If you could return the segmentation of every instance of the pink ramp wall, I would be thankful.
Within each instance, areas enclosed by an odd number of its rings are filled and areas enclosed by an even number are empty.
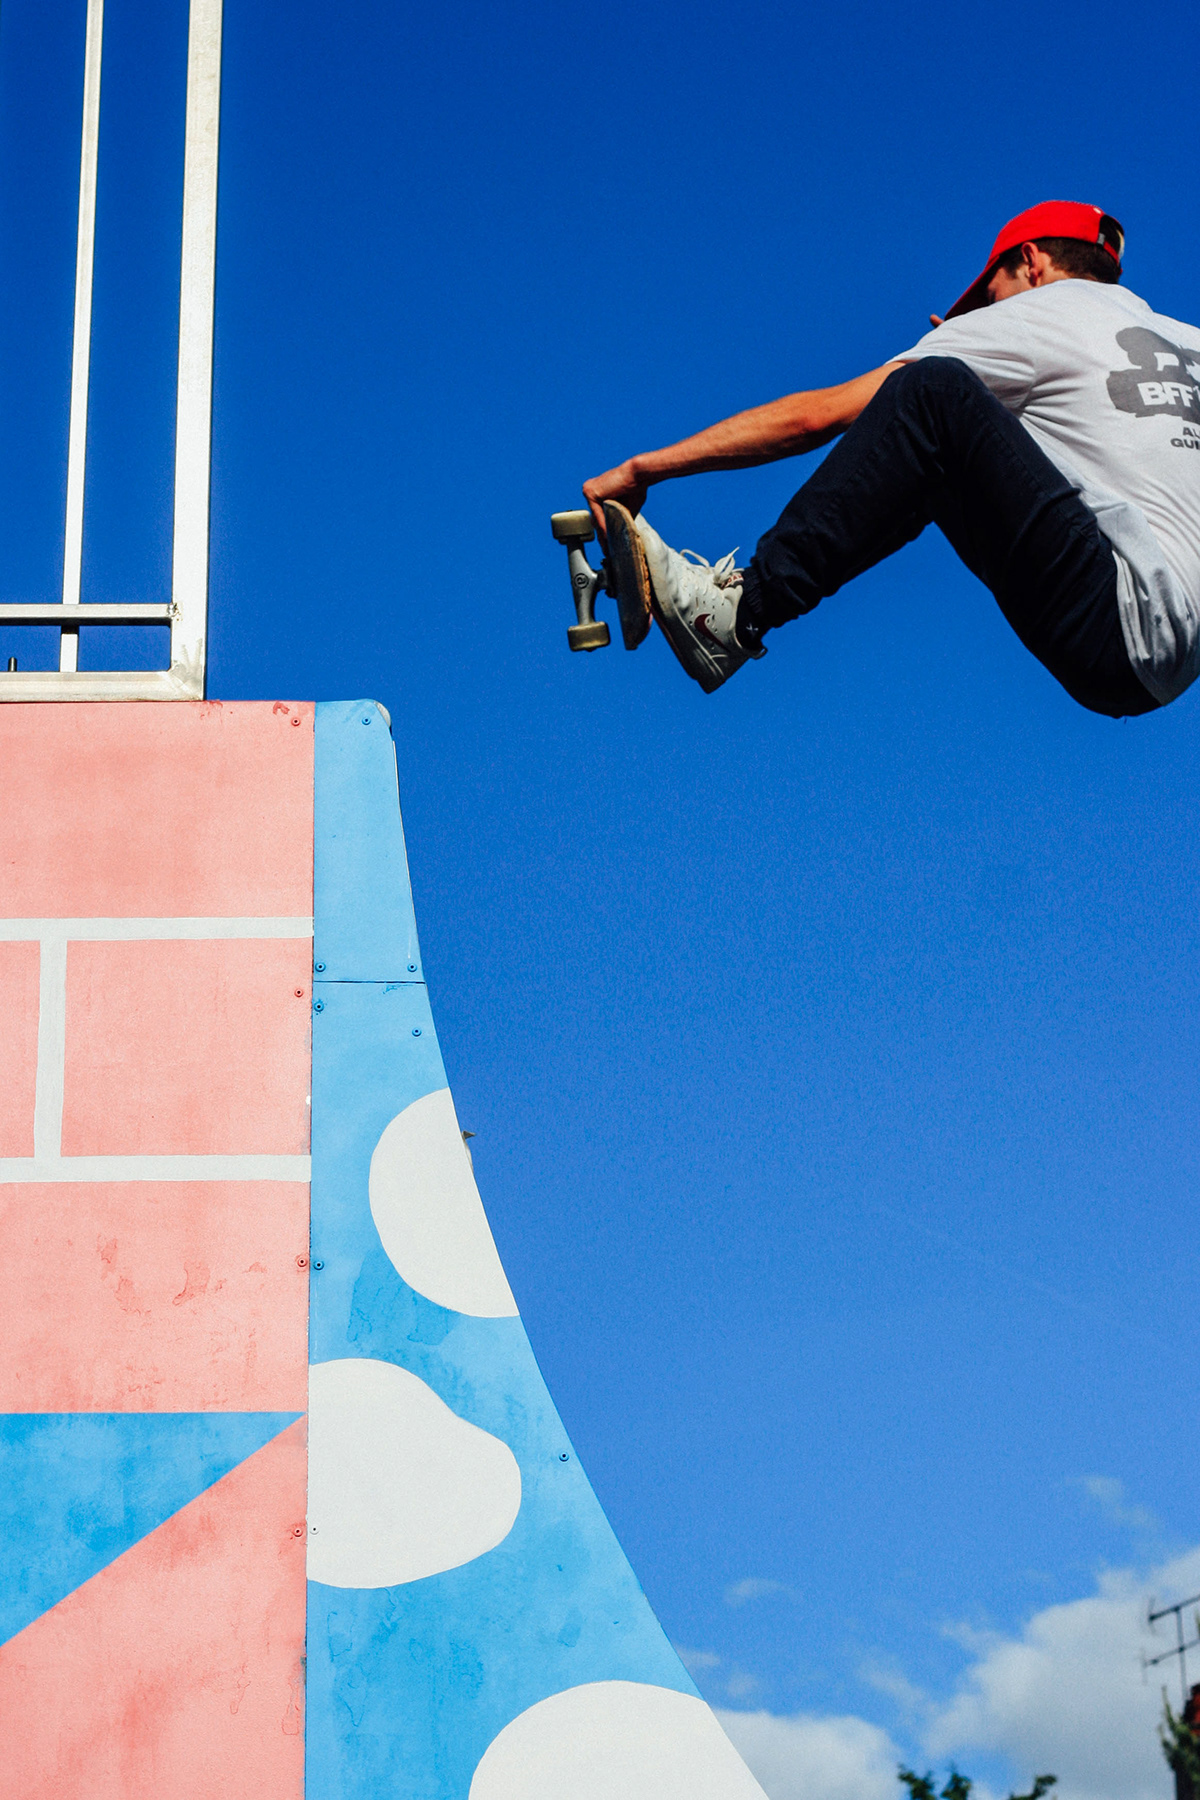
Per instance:
[[[307,1088],[295,1078],[306,1062],[311,1023],[311,939],[71,943],[67,953],[64,1154],[135,1154],[306,1153],[309,1139]]]
[[[3,831],[0,835],[0,1221],[10,1276],[0,1317],[0,1416],[61,1413],[301,1412],[306,1405],[313,787],[313,707],[268,703],[10,705],[0,708]],[[299,1420],[144,1537],[69,1593],[0,1647],[0,1713],[7,1727],[0,1800],[59,1797],[299,1800],[303,1785],[301,1673],[304,1637],[304,1424]],[[162,1417],[162,1454],[170,1456],[170,1419]]]
[[[0,994],[4,995],[3,1030],[0,1034],[0,1157],[32,1155],[38,1027],[40,955],[37,942],[0,942]]]
[[[303,1411],[307,1402],[307,1306],[308,1188],[302,1183],[128,1181],[107,1183],[11,1183],[0,1187],[0,1239],[4,1244],[10,1296],[0,1328],[0,1412],[141,1411]]]
[[[295,704],[198,702],[177,704],[13,705],[0,706],[0,767],[4,772],[4,828],[0,851],[0,913],[15,916],[178,916],[298,915],[311,913],[313,707]]]

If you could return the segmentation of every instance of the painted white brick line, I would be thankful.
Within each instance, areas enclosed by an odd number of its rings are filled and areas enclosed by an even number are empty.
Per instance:
[[[0,1158],[0,1183],[43,1183],[157,1181],[270,1181],[310,1182],[312,1161],[308,1155],[261,1155],[185,1155],[82,1156],[49,1158]]]
[[[312,917],[273,917],[203,918],[77,918],[0,920],[0,941],[40,943],[39,1019],[33,1157],[0,1159],[0,1182],[247,1180],[310,1181],[311,1159],[306,1155],[62,1156],[61,1139],[64,1094],[67,944],[74,941],[196,941],[312,938]]]
[[[185,917],[181,918],[69,918],[0,920],[0,941],[97,941],[231,940],[312,938],[314,920],[310,917]]]
[[[42,939],[40,957],[38,1046],[34,1128],[34,1163],[43,1164],[60,1157],[64,1092],[67,939],[57,935]]]

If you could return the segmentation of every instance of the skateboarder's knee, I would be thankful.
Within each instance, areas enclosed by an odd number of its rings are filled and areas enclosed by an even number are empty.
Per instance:
[[[933,396],[954,398],[988,391],[978,375],[959,359],[954,357],[931,356],[907,363],[890,379],[901,384],[907,391]]]

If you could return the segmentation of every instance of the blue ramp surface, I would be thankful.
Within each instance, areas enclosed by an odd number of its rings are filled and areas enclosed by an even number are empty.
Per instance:
[[[654,1617],[578,1461],[546,1389],[500,1268],[453,1111],[420,966],[388,723],[372,702],[317,707],[315,917],[307,1775],[308,1800],[367,1800],[386,1793],[414,1800],[482,1800],[508,1791],[508,1764],[529,1737],[553,1785],[570,1784],[568,1738],[616,1732],[627,1745],[634,1713],[682,1719],[691,1749],[676,1759],[682,1780],[693,1755],[726,1774],[693,1782],[690,1792],[747,1798],[762,1794],[724,1739]],[[410,1446],[409,1460],[388,1447],[393,1432]]]

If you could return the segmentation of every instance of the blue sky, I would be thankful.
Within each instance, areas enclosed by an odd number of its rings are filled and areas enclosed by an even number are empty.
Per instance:
[[[1177,175],[1190,131],[1175,46],[1192,41],[1194,13],[1168,2],[1149,25],[1107,6],[769,8],[760,4],[476,8],[227,0],[218,298],[210,691],[219,698],[377,696],[392,712],[422,941],[445,1057],[502,1253],[552,1392],[650,1597],[714,1704],[789,1719],[864,1721],[878,1766],[853,1765],[863,1800],[894,1750],[1019,1780],[1054,1737],[953,1712],[1056,1606],[1108,1642],[1114,1681],[1140,1689],[1135,1590],[1189,1579],[1200,1529],[1184,1436],[1197,1344],[1190,1254],[1197,1098],[1196,697],[1122,725],[1074,709],[934,532],[771,641],[770,656],[711,699],[687,682],[656,635],[637,655],[568,656],[565,560],[546,523],[589,475],[750,403],[857,374],[911,343],[975,275],[1003,219],[1043,197],[1095,199],[1128,228],[1127,284],[1168,315],[1192,313],[1198,257]],[[185,11],[182,0],[108,0],[84,598],[161,597],[168,577],[173,320]],[[7,598],[58,597],[83,0],[6,0],[0,32],[0,367],[0,587]],[[646,511],[666,537],[712,556],[752,544],[805,474],[798,463],[659,488]],[[1123,1793],[1168,1791],[1147,1716]],[[1107,1800],[1081,1749],[1072,1793]],[[0,650],[36,662],[38,639],[7,634]],[[1068,1651],[1042,1690],[1076,1680]]]

